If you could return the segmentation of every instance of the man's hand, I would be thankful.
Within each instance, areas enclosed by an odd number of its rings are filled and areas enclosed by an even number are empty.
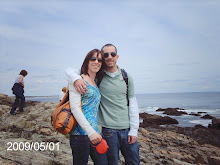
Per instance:
[[[132,136],[128,136],[128,143],[130,144],[134,144],[136,142],[137,138],[138,137]]]
[[[81,79],[76,80],[73,85],[74,85],[74,86],[76,90],[79,94],[86,94],[86,91],[88,91],[87,87],[87,83],[84,81],[85,80],[81,78]]]

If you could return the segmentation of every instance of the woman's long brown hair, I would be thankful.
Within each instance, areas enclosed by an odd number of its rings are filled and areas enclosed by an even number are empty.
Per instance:
[[[88,72],[88,65],[89,61],[93,56],[96,52],[97,54],[97,58],[100,53],[102,57],[102,65],[100,69],[96,74],[96,82],[97,82],[103,78],[104,75],[105,65],[106,67],[103,55],[103,51],[102,53],[99,49],[94,49],[90,51],[85,58],[81,68],[81,74],[84,74],[89,75]]]

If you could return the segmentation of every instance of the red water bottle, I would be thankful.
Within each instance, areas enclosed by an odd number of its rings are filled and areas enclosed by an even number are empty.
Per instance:
[[[96,148],[97,152],[100,154],[105,154],[107,151],[109,147],[107,144],[107,142],[103,139],[101,139],[101,142],[96,144],[97,145],[94,145],[91,143],[92,146]]]

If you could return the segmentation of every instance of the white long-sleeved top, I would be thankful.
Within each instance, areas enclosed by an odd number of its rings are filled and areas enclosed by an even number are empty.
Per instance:
[[[130,130],[128,134],[128,135],[133,136],[138,136],[139,122],[139,112],[138,105],[136,99],[136,97],[131,97],[133,98],[129,98],[129,116]],[[79,70],[70,68],[67,68],[65,71],[65,77],[71,86],[73,86],[73,84],[76,80],[81,78],[81,76],[79,74]],[[111,75],[114,76],[114,74]],[[76,90],[75,92],[77,93]],[[72,108],[71,109],[72,111]]]
[[[137,102],[136,97],[132,97],[134,98],[129,98],[129,116],[130,122],[129,120],[130,124],[130,130],[128,134],[128,135],[132,136],[136,136],[136,137],[138,136],[139,122],[139,110]]]

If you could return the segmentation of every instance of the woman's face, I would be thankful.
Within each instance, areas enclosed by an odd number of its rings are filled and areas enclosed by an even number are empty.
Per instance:
[[[102,57],[100,53],[97,57],[97,52],[95,52],[92,57],[89,61],[88,66],[88,72],[93,72],[97,73],[100,69],[102,65]]]

